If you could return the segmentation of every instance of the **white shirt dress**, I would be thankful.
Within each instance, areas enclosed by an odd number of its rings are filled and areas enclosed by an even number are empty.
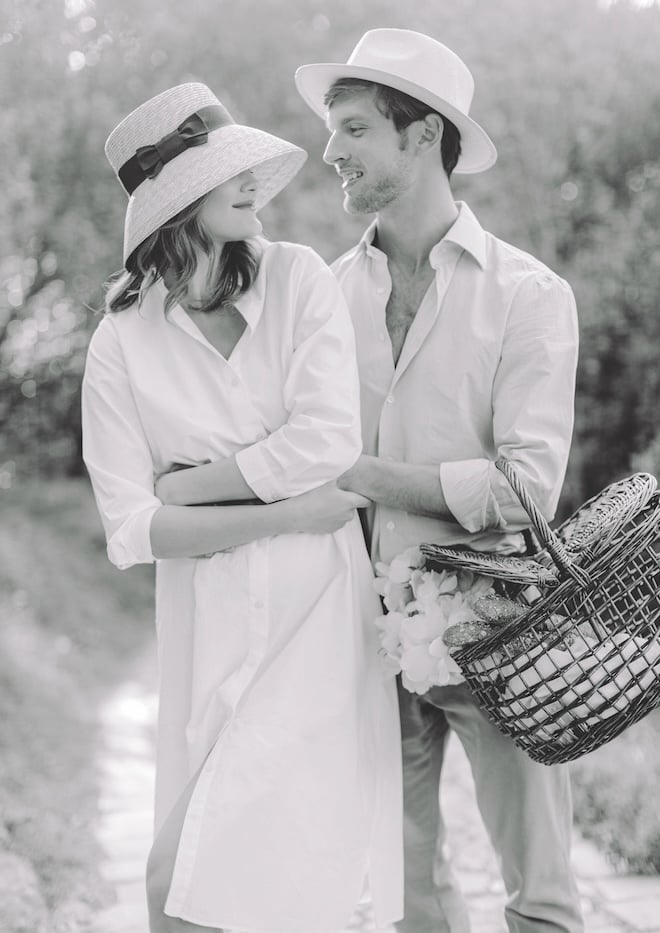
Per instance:
[[[165,912],[193,923],[253,933],[327,933],[347,925],[366,883],[372,898],[377,926],[385,926],[402,916],[402,859],[400,741],[394,681],[381,669],[374,619],[381,613],[357,517],[337,533],[278,535],[224,551],[209,558],[157,560],[156,619],[160,668],[160,699],[156,799],[157,830],[194,774],[199,773],[184,823]],[[320,258],[307,247],[257,240],[261,268],[254,286],[235,303],[248,325],[228,360],[214,349],[178,304],[165,314],[163,283],[152,286],[141,305],[106,316],[91,339],[83,385],[83,453],[107,535],[109,558],[120,568],[154,560],[149,537],[150,521],[161,504],[154,494],[154,477],[177,463],[196,464],[237,454],[238,467],[258,498],[267,503],[305,492],[339,476],[360,454],[359,393],[351,324],[337,282]]]

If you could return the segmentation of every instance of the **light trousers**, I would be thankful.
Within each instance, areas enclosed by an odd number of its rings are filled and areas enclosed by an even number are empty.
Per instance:
[[[464,747],[471,766],[479,810],[496,853],[508,897],[504,914],[509,933],[578,933],[583,930],[578,892],[570,864],[572,809],[569,774],[566,765],[547,766],[533,761],[493,724],[477,705],[466,684],[434,688],[421,698],[399,686],[404,776],[405,919],[396,925],[398,933],[469,933],[468,910],[458,889],[446,856],[445,831],[439,804],[439,785],[445,749],[450,730],[454,731]]]

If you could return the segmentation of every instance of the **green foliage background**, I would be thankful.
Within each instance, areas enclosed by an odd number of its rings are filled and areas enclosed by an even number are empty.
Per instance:
[[[660,429],[656,415],[660,373],[657,361],[660,315],[660,10],[656,4],[579,0],[362,0],[198,0],[184,4],[170,0],[0,0],[0,182],[4,196],[0,205],[0,488],[10,488],[17,474],[72,474],[80,471],[78,395],[85,350],[102,298],[101,282],[120,265],[124,198],[103,155],[103,141],[116,122],[142,100],[176,83],[197,78],[212,86],[237,118],[291,139],[308,149],[311,157],[298,179],[263,215],[269,236],[307,242],[329,261],[358,237],[364,224],[343,214],[334,172],[321,162],[326,130],[295,93],[292,76],[296,66],[309,61],[344,61],[363,30],[381,25],[420,29],[446,42],[468,62],[477,82],[473,113],[495,140],[501,156],[491,172],[455,183],[457,196],[468,200],[489,230],[536,254],[570,281],[577,295],[582,335],[576,434],[562,508],[569,511],[603,485],[639,467],[660,471]]]

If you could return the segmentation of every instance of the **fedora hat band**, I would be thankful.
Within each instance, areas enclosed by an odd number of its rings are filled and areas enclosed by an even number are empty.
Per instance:
[[[129,197],[145,180],[156,178],[166,163],[172,160],[189,148],[206,144],[209,132],[236,123],[226,109],[219,103],[200,108],[184,119],[175,130],[167,134],[155,143],[139,147],[133,156],[124,163],[117,172],[118,177]]]

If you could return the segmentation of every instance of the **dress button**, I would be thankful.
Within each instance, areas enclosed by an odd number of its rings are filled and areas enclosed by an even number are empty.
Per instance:
[[[395,524],[393,521],[389,521],[386,525],[386,529],[389,531],[393,531],[395,528]]]

